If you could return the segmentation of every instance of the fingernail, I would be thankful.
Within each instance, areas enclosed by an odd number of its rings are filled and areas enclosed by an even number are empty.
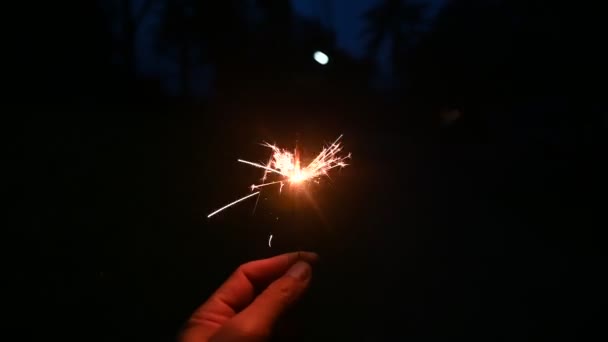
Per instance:
[[[299,280],[305,280],[309,278],[310,277],[311,269],[310,265],[308,263],[301,261],[300,261],[291,266],[291,268],[287,271],[287,275],[288,275]]]

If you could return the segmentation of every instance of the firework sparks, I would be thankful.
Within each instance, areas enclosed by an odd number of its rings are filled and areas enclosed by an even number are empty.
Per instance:
[[[338,167],[342,168],[348,165],[346,161],[351,158],[351,154],[346,155],[342,155],[343,146],[341,142],[342,134],[333,143],[326,147],[305,167],[301,167],[299,152],[296,148],[293,152],[278,147],[272,144],[267,143],[261,144],[273,151],[269,160],[266,164],[257,163],[241,159],[236,161],[264,170],[264,173],[260,184],[255,184],[251,185],[251,191],[256,191],[221,208],[208,215],[208,218],[236,204],[260,193],[261,190],[255,190],[272,185],[279,185],[279,193],[285,184],[298,185],[311,181],[318,182],[319,177],[329,176],[328,172],[333,169]],[[272,175],[277,175],[281,177],[280,179],[266,182],[267,178]]]

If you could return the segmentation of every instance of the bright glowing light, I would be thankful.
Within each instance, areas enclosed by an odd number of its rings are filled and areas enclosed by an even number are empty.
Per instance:
[[[265,170],[260,183],[251,185],[251,191],[264,187],[279,184],[279,192],[281,192],[284,185],[287,183],[293,186],[300,186],[307,182],[313,181],[317,184],[319,178],[323,176],[328,176],[329,171],[337,167],[343,168],[347,166],[346,160],[351,159],[351,154],[345,155],[340,154],[343,148],[341,141],[342,135],[340,135],[333,143],[323,149],[307,166],[302,168],[297,148],[293,153],[289,151],[268,143],[262,144],[273,151],[266,165],[240,159],[236,161]],[[235,201],[219,209],[208,215],[210,217],[242,201],[260,193],[261,190]],[[279,175],[281,179],[266,182],[267,178],[271,175]]]
[[[329,56],[324,53],[320,51],[316,51],[313,55],[314,60],[320,64],[322,65],[326,65],[329,61]]]
[[[296,174],[290,177],[289,180],[290,183],[295,184],[300,183],[306,180],[306,176],[300,173],[301,174]]]

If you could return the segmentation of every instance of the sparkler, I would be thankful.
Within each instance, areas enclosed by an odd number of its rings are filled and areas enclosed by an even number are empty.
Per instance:
[[[250,188],[253,193],[234,201],[215,211],[207,216],[209,218],[238,203],[259,194],[262,191],[257,189],[273,185],[279,185],[279,192],[281,192],[285,184],[296,186],[312,181],[318,182],[319,178],[324,176],[329,177],[329,171],[337,167],[342,168],[349,165],[345,162],[351,158],[351,154],[341,155],[343,148],[340,135],[332,144],[323,148],[319,154],[305,167],[301,167],[301,164],[299,152],[296,147],[293,153],[285,149],[281,149],[275,145],[267,143],[261,144],[272,150],[272,154],[266,164],[257,163],[241,159],[236,161],[264,170],[260,184],[253,184]],[[278,175],[281,179],[266,182],[271,175]]]

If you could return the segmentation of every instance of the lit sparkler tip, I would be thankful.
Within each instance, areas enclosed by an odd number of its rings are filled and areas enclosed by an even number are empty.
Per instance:
[[[240,159],[236,161],[264,170],[261,184],[254,184],[250,186],[251,191],[274,184],[280,184],[279,190],[280,194],[286,182],[293,185],[297,185],[312,181],[318,184],[321,176],[329,177],[329,170],[338,167],[342,168],[349,165],[344,161],[351,158],[351,153],[345,156],[339,154],[343,148],[341,141],[343,135],[341,134],[333,143],[323,148],[319,154],[306,166],[302,168],[299,153],[297,147],[293,152],[277,147],[276,145],[265,142],[260,145],[270,148],[272,153],[267,164],[256,163]],[[251,194],[233,202],[208,215],[208,218],[242,201],[260,193],[260,191]],[[284,177],[278,181],[266,182],[267,177],[272,174],[277,174]]]

